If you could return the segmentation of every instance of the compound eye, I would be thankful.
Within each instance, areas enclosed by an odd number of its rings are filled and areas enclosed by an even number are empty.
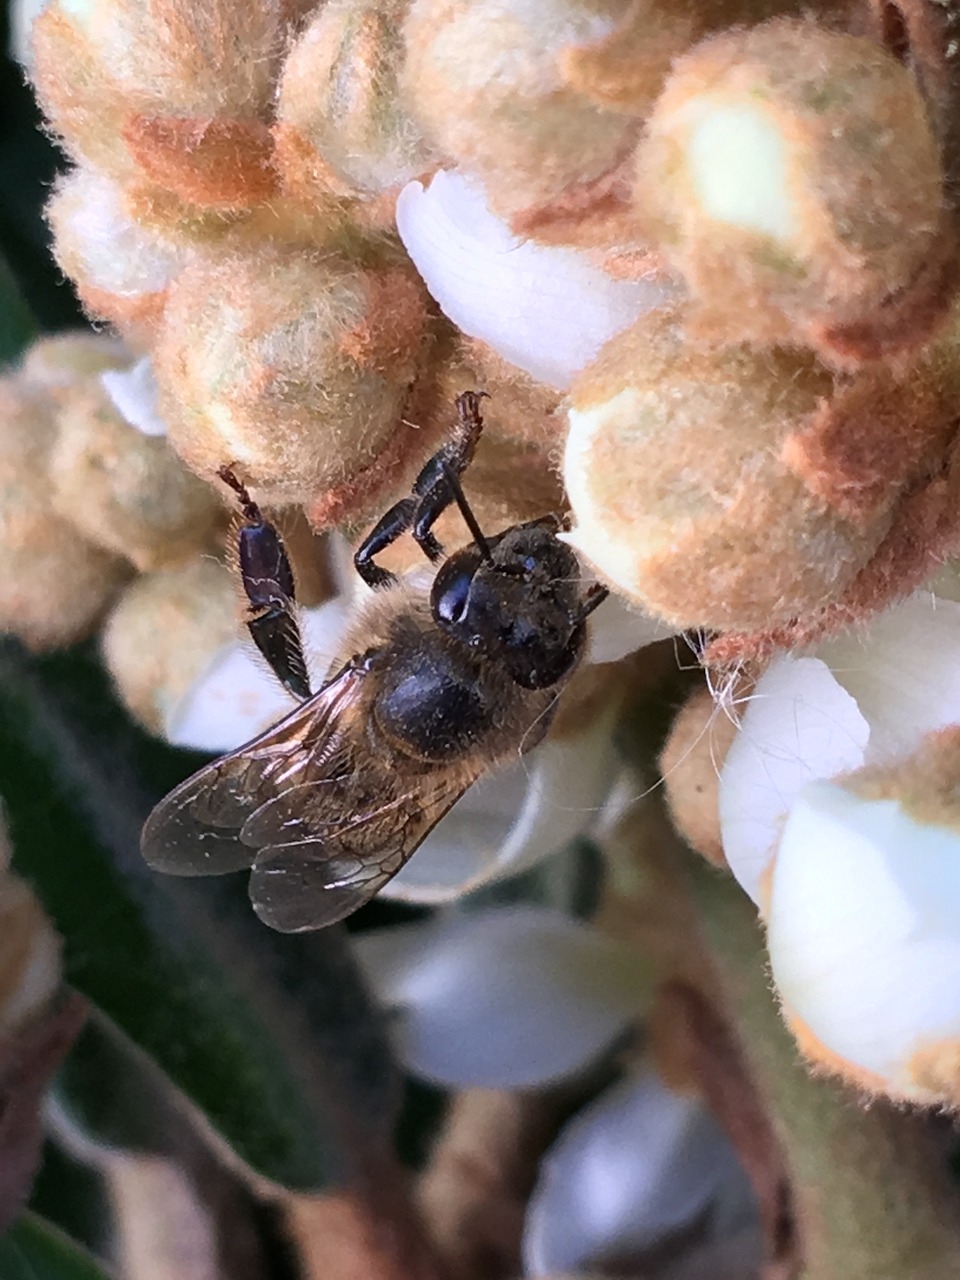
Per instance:
[[[453,557],[445,563],[435,578],[431,594],[433,614],[438,621],[453,626],[462,623],[467,613],[471,586],[480,561],[479,555],[462,553]]]

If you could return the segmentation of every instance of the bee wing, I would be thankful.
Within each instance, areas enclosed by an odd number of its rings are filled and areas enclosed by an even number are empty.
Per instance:
[[[355,730],[355,710],[365,672],[361,665],[349,663],[314,695],[273,727],[234,752],[207,765],[178,786],[156,806],[145,823],[141,837],[141,852],[148,865],[161,872],[183,875],[223,874],[250,867],[256,850],[239,838],[242,827],[260,808],[296,788],[303,778],[325,768],[331,783],[337,775],[333,760],[344,757],[344,742]]]
[[[386,769],[379,779],[382,802],[356,811],[349,798],[358,776],[338,779],[336,785],[324,793],[321,779],[297,788],[296,806],[299,816],[283,818],[283,811],[290,815],[287,795],[253,815],[243,828],[242,840],[264,844],[255,861],[249,884],[250,897],[261,920],[281,932],[297,932],[320,928],[342,919],[371,899],[401,868],[434,827],[473,782],[486,770],[484,762],[460,762],[454,766],[440,765],[417,778],[414,788],[390,794],[390,776]]]

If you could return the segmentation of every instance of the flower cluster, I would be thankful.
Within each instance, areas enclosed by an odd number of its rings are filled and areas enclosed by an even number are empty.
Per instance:
[[[950,49],[889,25],[883,7],[731,0],[270,0],[262,4],[50,0],[32,28],[31,70],[42,105],[72,164],[48,205],[57,258],[92,316],[113,324],[127,344],[61,376],[38,347],[6,382],[11,483],[0,488],[4,573],[21,573],[0,603],[0,624],[40,646],[70,641],[125,587],[104,629],[104,654],[125,700],[144,723],[182,746],[231,749],[290,707],[240,640],[234,588],[223,555],[223,499],[205,486],[227,464],[290,536],[315,684],[338,649],[363,590],[346,568],[350,545],[409,485],[448,427],[453,396],[470,386],[491,395],[488,422],[468,478],[479,525],[496,530],[570,505],[570,543],[613,596],[594,618],[594,649],[565,694],[567,707],[537,750],[474,787],[437,827],[389,890],[406,901],[437,904],[531,867],[595,825],[618,770],[610,728],[636,670],[609,665],[666,634],[705,629],[705,664],[733,667],[728,686],[743,718],[721,721],[703,692],[679,716],[662,762],[674,817],[692,843],[735,874],[762,910],[785,1014],[808,1055],[896,1098],[959,1103],[952,912],[956,821],[955,613],[948,586],[911,596],[960,544],[957,450],[957,240]],[[452,1085],[519,1088],[581,1068],[623,1027],[623,961],[569,922],[521,921],[502,910],[485,927],[497,945],[486,989],[478,921],[382,941],[392,984],[378,982],[410,1069]],[[524,1249],[530,1274],[642,1254],[698,1215],[752,1235],[742,1196],[725,1217],[715,1194],[743,1182],[710,1175],[671,1196],[670,1212],[648,1221],[650,1175],[628,1160],[622,1199],[635,1236],[616,1223],[567,1223],[570,1201],[609,1208],[588,1169],[617,1168],[616,1129],[670,1130],[656,1178],[705,1149],[727,1168],[706,1109],[635,1070],[560,1136],[528,1211]],[[532,956],[557,960],[525,1000],[546,1022],[504,1028],[502,1063],[489,1033]],[[383,556],[398,574],[424,568],[406,541]],[[448,548],[469,540],[457,511],[436,526]],[[936,672],[934,700],[910,676],[919,653]],[[544,1077],[530,1066],[553,1032],[559,1057]],[[309,583],[319,534],[326,563]]]

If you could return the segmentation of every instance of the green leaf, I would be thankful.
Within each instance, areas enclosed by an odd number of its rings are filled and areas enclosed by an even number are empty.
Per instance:
[[[108,1280],[108,1273],[100,1267],[88,1253],[45,1219],[26,1211],[18,1219],[0,1241],[0,1280]]]
[[[149,742],[118,709],[97,666],[74,656],[42,664],[38,670],[13,643],[0,647],[0,790],[9,811],[15,866],[33,884],[65,940],[65,978],[93,1001],[193,1104],[230,1149],[257,1174],[273,1183],[304,1190],[347,1184],[388,1157],[399,1092],[398,1076],[378,1020],[361,985],[342,929],[311,935],[278,936],[255,919],[238,876],[214,881],[179,881],[152,873],[139,856],[139,829],[148,811],[183,768],[182,757]]]
[[[37,335],[36,322],[21,293],[18,285],[5,258],[0,257],[0,367],[13,362],[19,358],[23,350]]]

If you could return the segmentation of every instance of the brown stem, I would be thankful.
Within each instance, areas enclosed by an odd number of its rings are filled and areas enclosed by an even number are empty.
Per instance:
[[[302,1280],[443,1280],[443,1275],[420,1230],[416,1212],[411,1204],[386,1206],[355,1195],[339,1194],[312,1196],[290,1194],[284,1198],[283,1206],[288,1232],[299,1258],[299,1269]],[[389,1195],[391,1190],[385,1186],[380,1190]]]

